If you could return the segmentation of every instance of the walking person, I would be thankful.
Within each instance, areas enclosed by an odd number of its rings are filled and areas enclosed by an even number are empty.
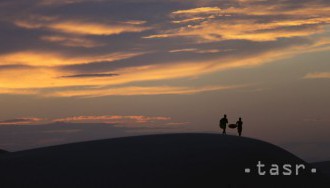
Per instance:
[[[228,120],[226,114],[225,114],[223,118],[220,119],[219,125],[222,130],[223,128],[223,132],[221,133],[226,134],[226,126],[228,122]]]
[[[237,127],[237,128],[239,136],[241,136],[242,130],[242,126],[243,124],[241,116],[237,122],[236,121]]]

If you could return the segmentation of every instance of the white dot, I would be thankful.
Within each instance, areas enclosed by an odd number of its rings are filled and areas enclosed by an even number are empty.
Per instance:
[[[312,173],[316,173],[318,171],[314,168],[312,168],[311,171]]]
[[[246,168],[245,171],[245,173],[250,173],[250,169],[248,168]]]

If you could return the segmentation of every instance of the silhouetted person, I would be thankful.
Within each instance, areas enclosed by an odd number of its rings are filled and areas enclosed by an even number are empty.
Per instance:
[[[241,116],[237,122],[236,121],[237,127],[237,128],[239,136],[241,136],[242,130],[242,126],[243,124]]]
[[[226,114],[225,114],[223,118],[220,119],[219,125],[222,130],[223,128],[223,134],[226,134],[226,126],[228,122],[228,120]]]

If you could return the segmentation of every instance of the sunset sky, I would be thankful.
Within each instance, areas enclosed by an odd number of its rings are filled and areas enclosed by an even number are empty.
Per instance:
[[[220,133],[218,122],[220,117],[227,113],[230,123],[235,123],[241,116],[243,120],[243,136],[261,139],[278,145],[308,161],[330,160],[330,0],[111,0],[0,0],[0,148],[12,151],[79,141],[143,134],[175,132],[199,132]],[[236,130],[229,130],[229,134],[236,134]]]

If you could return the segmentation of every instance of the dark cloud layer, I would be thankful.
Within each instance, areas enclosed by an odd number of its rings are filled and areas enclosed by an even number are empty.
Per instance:
[[[160,64],[173,64],[184,61],[199,62],[216,59],[221,63],[221,59],[232,58],[239,56],[242,59],[271,51],[284,49],[295,46],[312,44],[313,42],[308,39],[300,38],[292,38],[290,39],[280,39],[274,42],[262,42],[264,43],[241,40],[232,40],[215,43],[199,44],[193,44],[187,47],[194,49],[203,49],[206,53],[197,53],[194,51],[188,51],[184,53],[171,53],[170,50],[179,49],[183,49],[188,46],[184,44],[183,45],[167,46],[162,46],[160,51],[131,58],[130,59],[120,60],[113,62],[94,62],[60,67],[64,70],[81,73],[96,72],[104,72],[115,71],[122,68],[141,66]],[[214,53],[207,53],[207,50],[211,50],[216,49],[220,51]]]
[[[28,69],[33,67],[25,65],[21,65],[17,64],[19,65],[11,64],[13,65],[0,65],[0,71],[3,71],[15,69]]]

